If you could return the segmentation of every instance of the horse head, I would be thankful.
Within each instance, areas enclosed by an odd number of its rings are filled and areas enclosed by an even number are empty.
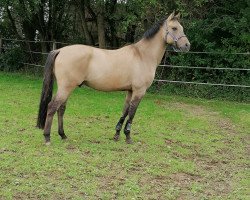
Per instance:
[[[165,23],[165,29],[164,36],[163,36],[166,43],[172,46],[173,46],[174,50],[177,51],[188,52],[190,49],[190,43],[187,37],[184,33],[184,31],[183,27],[180,23],[180,14],[179,12],[176,16],[174,11],[166,20]]]

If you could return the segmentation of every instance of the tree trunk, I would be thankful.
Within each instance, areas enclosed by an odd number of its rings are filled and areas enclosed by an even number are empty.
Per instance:
[[[107,20],[108,22],[111,36],[111,40],[110,43],[113,48],[115,47],[115,48],[119,46],[119,42],[117,38],[116,23],[114,17],[112,17],[116,11],[117,0],[109,0],[111,1],[106,1],[106,5],[108,5],[107,7],[109,8],[110,18],[109,16]]]
[[[88,45],[94,45],[94,42],[92,37],[89,31],[87,21],[86,23],[85,14],[85,10],[84,1],[81,1],[80,4],[80,9],[78,9],[79,11],[81,22],[81,26],[83,30],[85,37],[87,46]]]
[[[104,17],[102,13],[99,13],[97,17],[97,22],[98,34],[98,38],[99,46],[100,48],[104,48],[106,47],[105,32],[105,24]]]
[[[126,38],[126,43],[134,43],[135,39],[135,32],[136,26],[134,25],[129,25],[129,26],[126,33],[125,40]]]
[[[16,37],[22,39],[22,33],[18,33],[21,31],[18,31],[18,28],[16,26],[14,18],[13,18],[10,10],[8,6],[6,6],[6,8],[7,14],[12,26],[12,30],[14,30]]]

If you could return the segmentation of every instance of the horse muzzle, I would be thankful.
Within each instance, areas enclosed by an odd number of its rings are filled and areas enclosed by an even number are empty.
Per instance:
[[[185,44],[178,47],[178,49],[182,52],[188,52],[189,51],[191,46],[189,42],[186,42]]]
[[[169,36],[173,39],[174,43],[173,42],[172,46],[174,50],[174,51],[179,52],[188,52],[190,49],[190,45],[191,47],[190,43],[185,34],[181,35],[182,36],[177,37],[171,33],[169,32],[167,32],[167,35],[171,35]]]

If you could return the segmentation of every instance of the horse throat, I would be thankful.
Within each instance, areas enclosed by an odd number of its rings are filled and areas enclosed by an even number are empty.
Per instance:
[[[141,39],[140,41],[135,44],[139,50],[141,54],[145,55],[143,56],[142,56],[156,68],[160,63],[164,55],[166,48],[167,45],[162,36],[162,27],[155,36],[149,39],[144,39],[146,38]]]

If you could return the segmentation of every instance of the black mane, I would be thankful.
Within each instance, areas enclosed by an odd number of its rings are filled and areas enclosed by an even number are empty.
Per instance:
[[[154,37],[158,32],[164,23],[166,19],[167,18],[164,18],[154,24],[151,28],[144,33],[143,38],[148,39],[150,39]]]

